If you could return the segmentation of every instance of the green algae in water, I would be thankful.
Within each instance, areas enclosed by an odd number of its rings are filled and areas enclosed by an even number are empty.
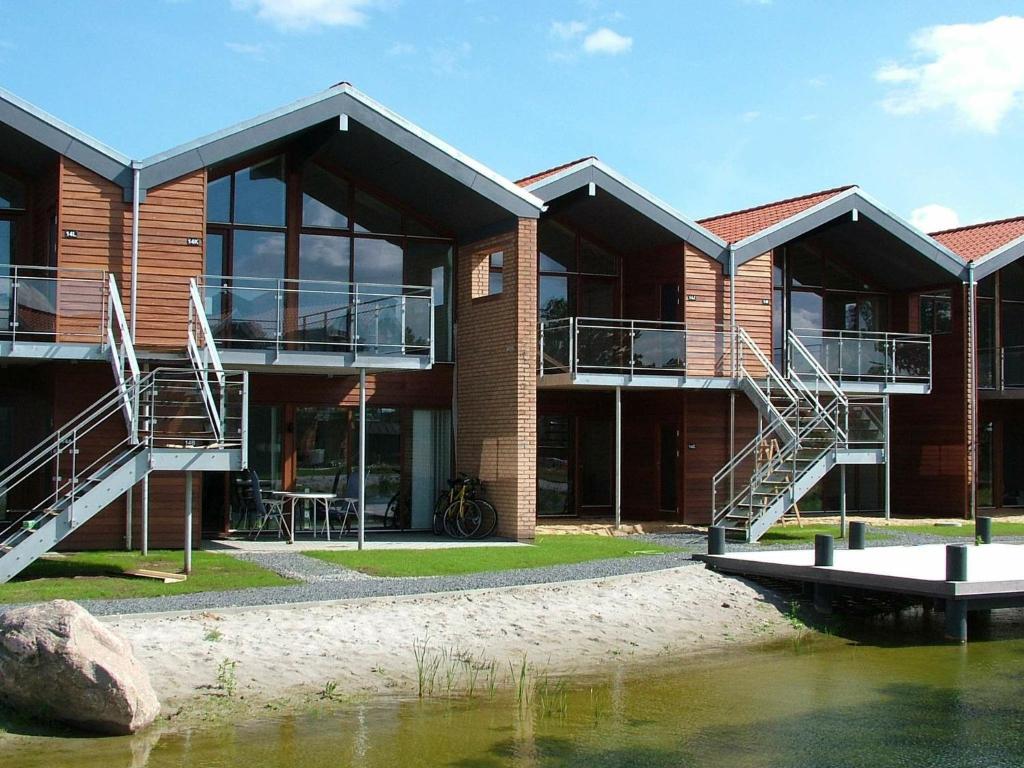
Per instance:
[[[900,634],[890,626],[876,636],[855,641],[828,638],[713,656],[682,656],[654,665],[626,665],[615,659],[613,672],[566,688],[564,706],[544,708],[536,701],[522,708],[509,692],[472,699],[392,699],[257,718],[245,714],[218,724],[152,732],[131,738],[74,738],[66,734],[47,736],[14,734],[0,737],[0,764],[31,768],[69,764],[81,768],[215,766],[335,768],[339,766],[455,766],[459,768],[610,766],[741,768],[794,768],[983,767],[1024,765],[1024,639],[984,639],[965,647],[935,644],[902,647],[885,645]]]

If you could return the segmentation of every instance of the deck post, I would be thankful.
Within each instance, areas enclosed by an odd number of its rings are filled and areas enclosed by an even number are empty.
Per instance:
[[[978,516],[976,519],[975,531],[976,535],[976,539],[980,539],[982,544],[992,544],[993,532],[993,518],[986,516]]]
[[[193,473],[190,471],[185,471],[185,530],[184,553],[184,573],[187,575],[191,574],[192,566],[192,534],[193,512]]]
[[[143,478],[142,485],[142,499],[141,522],[141,540],[140,551],[143,556],[148,555],[149,515],[149,476],[147,475]]]
[[[615,527],[618,531],[621,527],[621,480],[622,414],[621,387],[615,387]]]
[[[708,555],[724,555],[726,552],[726,532],[723,526],[713,525],[709,527],[708,536]]]
[[[856,521],[849,524],[848,548],[851,550],[862,550],[866,548],[866,532],[867,524],[864,522],[858,522]]]
[[[816,534],[814,544],[814,565],[818,567],[832,567],[834,564],[834,540],[831,535],[823,534]]]
[[[813,586],[813,604],[816,611],[824,615],[831,615],[832,609],[833,588],[830,584],[816,583]]]
[[[945,638],[960,643],[967,643],[967,607],[965,601],[956,599],[945,599]]]
[[[846,464],[840,464],[840,538],[845,538],[847,525],[846,517],[847,513],[847,477]]]
[[[953,581],[960,582],[967,581],[968,577],[967,575],[968,569],[967,559],[968,549],[966,545],[958,544],[951,544],[946,546],[946,581]]]
[[[360,368],[359,389],[359,447],[358,454],[359,472],[358,495],[358,549],[362,551],[365,541],[365,494],[366,472],[366,368]]]

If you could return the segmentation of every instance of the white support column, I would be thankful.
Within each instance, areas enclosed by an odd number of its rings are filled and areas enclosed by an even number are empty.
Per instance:
[[[890,504],[891,490],[890,452],[891,448],[891,440],[890,435],[891,429],[890,406],[890,399],[887,394],[883,399],[884,446],[884,505],[885,519],[889,520],[891,516],[891,508]]]
[[[365,541],[365,495],[366,473],[366,370],[361,367],[359,385],[359,448],[358,452],[359,472],[358,495],[358,549],[363,550]]]
[[[192,536],[193,514],[193,476],[191,471],[185,472],[185,532],[184,555],[184,573],[187,575],[191,573],[192,567]]]
[[[133,522],[133,488],[126,493],[126,516],[125,523],[126,527],[125,542],[125,547],[126,551],[131,551],[133,547],[133,538],[132,534]]]
[[[148,555],[149,515],[149,476],[147,475],[142,482],[142,499],[141,522],[141,538],[140,551],[143,556]]]
[[[621,526],[621,466],[622,454],[621,449],[622,427],[621,387],[615,387],[615,487],[615,526],[618,530]]]
[[[846,464],[840,464],[840,538],[845,538],[847,526],[846,520],[847,510],[847,468]]]

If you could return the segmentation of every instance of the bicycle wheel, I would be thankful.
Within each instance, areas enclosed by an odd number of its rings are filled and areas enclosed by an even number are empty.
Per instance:
[[[467,499],[461,513],[456,519],[458,530],[461,538],[468,539],[476,538],[478,533],[485,518],[485,513],[481,505],[474,499]]]
[[[467,498],[457,499],[451,503],[444,514],[444,530],[449,537],[459,539],[467,538],[463,531],[465,526],[463,521],[467,518],[471,520],[479,516],[473,501]]]
[[[432,520],[432,530],[434,535],[439,536],[445,534],[444,520],[447,509],[451,502],[447,492],[440,495],[435,504]]]
[[[492,504],[484,499],[477,498],[472,500],[479,511],[479,518],[477,528],[469,537],[475,539],[482,539],[492,535],[497,527],[498,520],[496,510]]]

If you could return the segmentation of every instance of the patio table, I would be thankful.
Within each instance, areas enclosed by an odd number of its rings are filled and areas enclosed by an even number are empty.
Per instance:
[[[322,504],[324,515],[324,524],[327,540],[330,540],[329,511],[331,502],[337,498],[336,494],[312,492],[282,491],[273,491],[275,495],[281,496],[290,506],[289,544],[294,544],[295,532],[295,513],[296,503],[300,501],[311,501],[313,505],[313,513],[312,518],[314,539],[316,536],[316,519],[318,506]]]

